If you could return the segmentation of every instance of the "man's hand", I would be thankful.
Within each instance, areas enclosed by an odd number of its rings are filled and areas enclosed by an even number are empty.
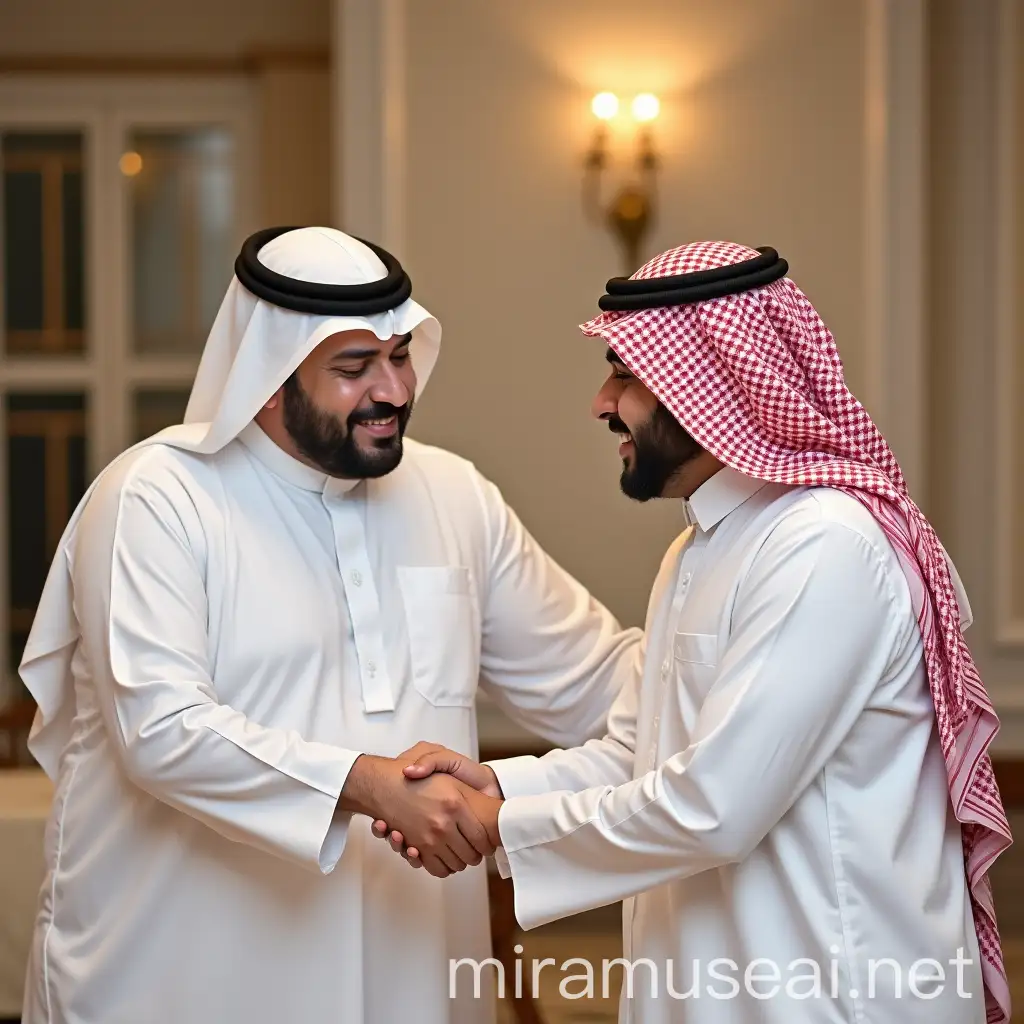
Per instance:
[[[500,845],[497,827],[497,817],[503,796],[496,776],[492,769],[473,760],[465,755],[433,743],[421,742],[398,756],[398,760],[408,762],[403,772],[408,779],[424,779],[435,773],[447,774],[480,792],[479,798],[469,793],[464,794],[481,823],[485,825],[493,847]],[[413,867],[423,866],[423,851],[392,821],[376,820],[373,825],[373,833],[379,838],[388,838],[392,849],[403,856]]]
[[[485,829],[492,851],[502,844],[498,827],[498,816],[504,800],[473,791],[467,791],[464,796],[474,815]],[[400,831],[394,830],[389,832],[387,824],[382,821],[376,821],[373,827],[374,834],[381,838],[387,838],[393,850],[404,858],[412,867],[417,868],[424,866],[426,862],[422,852],[415,844],[406,845],[405,836]]]
[[[479,799],[479,794],[453,777],[442,773],[418,780],[406,778],[403,772],[404,760],[361,755],[353,765],[339,801],[339,808],[377,818],[384,816],[413,843],[419,858],[431,874],[442,877],[479,863],[495,849],[487,830],[474,813],[469,799]]]
[[[467,756],[440,745],[422,741],[398,756],[397,761],[411,761],[404,770],[406,777],[412,779],[423,779],[436,772],[448,774],[485,795],[498,798],[502,797],[500,785],[495,774],[491,768],[473,760]]]

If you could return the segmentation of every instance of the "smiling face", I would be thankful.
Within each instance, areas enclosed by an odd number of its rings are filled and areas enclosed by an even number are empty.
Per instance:
[[[693,488],[693,481],[699,478],[705,479],[720,466],[685,430],[642,382],[634,376],[610,348],[606,355],[611,368],[609,376],[595,398],[592,409],[594,416],[608,423],[609,429],[620,437],[619,453],[624,463],[619,485],[627,496],[642,502],[658,497],[688,497]]]
[[[412,410],[417,382],[408,351],[412,335],[396,336],[382,343],[370,330],[358,330],[331,335],[313,351],[265,406],[256,422],[288,453],[332,476],[351,479],[379,477],[394,470],[401,460],[403,435]]]

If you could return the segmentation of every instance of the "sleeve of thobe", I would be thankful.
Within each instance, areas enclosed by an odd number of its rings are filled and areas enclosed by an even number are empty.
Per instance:
[[[898,630],[907,628],[906,617],[894,614],[892,567],[864,536],[834,522],[782,523],[756,558],[736,598],[733,629],[693,731],[691,744],[650,772],[621,786],[600,786],[573,794],[555,793],[514,798],[503,803],[498,822],[508,868],[514,881],[517,918],[527,928],[617,901],[715,867],[744,859],[788,810],[829,759],[853,725],[885,671]]]
[[[264,726],[218,700],[208,655],[207,604],[202,573],[174,503],[159,486],[131,477],[121,488],[110,545],[97,534],[80,536],[72,564],[76,610],[102,714],[116,752],[128,777],[152,796],[197,819],[224,836],[327,873],[334,869],[344,849],[350,816],[337,810],[338,797],[358,753],[303,739],[297,732]]]
[[[651,594],[644,633],[636,649],[636,660],[628,677],[615,699],[608,717],[604,735],[573,748],[552,750],[540,757],[527,755],[487,762],[496,774],[504,797],[524,796],[559,790],[573,792],[598,786],[617,786],[627,782],[633,777],[639,695],[646,656],[647,635],[658,614],[666,588],[672,584],[681,551],[688,539],[688,534],[681,534],[666,552]],[[503,854],[498,850],[498,865],[503,865]]]
[[[573,748],[553,750],[541,756],[526,755],[487,762],[495,773],[505,798],[532,795],[556,790],[573,792],[600,785],[620,785],[631,779],[635,747],[638,695],[640,678],[638,673],[636,678],[628,682],[619,693],[608,716],[606,735]]]
[[[542,550],[491,482],[477,478],[488,532],[489,563],[483,598],[481,662],[482,688],[513,721],[559,746],[574,746],[607,733],[609,711],[621,690],[633,684],[641,666],[640,652],[641,630],[622,628],[613,615]]]

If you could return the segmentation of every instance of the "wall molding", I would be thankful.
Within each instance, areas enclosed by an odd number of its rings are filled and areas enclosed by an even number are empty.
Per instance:
[[[1022,48],[1017,35],[1022,30],[1018,0],[999,0],[999,55],[996,132],[997,136],[997,176],[995,205],[996,261],[995,388],[994,417],[995,459],[995,535],[992,549],[994,589],[995,642],[998,647],[1024,647],[1024,614],[1013,608],[1014,574],[1018,568],[1009,555],[1013,547],[1013,531],[1018,528],[1019,512],[1013,509],[1020,438],[1016,436],[1015,407],[1020,398],[1013,389],[1019,374],[1017,349],[1020,343],[1020,301],[1017,290],[1020,274],[1021,251],[1016,235],[1019,218],[1018,198],[1020,137],[1019,66]]]
[[[373,240],[401,258],[405,246],[406,80],[405,0],[334,0],[332,101],[334,134],[332,146],[334,158],[332,204],[334,223],[347,232]]]
[[[926,25],[924,0],[870,0],[866,3],[865,96],[865,334],[867,377],[864,402],[896,455],[912,494],[923,504],[927,490],[927,378],[924,351],[925,325],[926,149]]]

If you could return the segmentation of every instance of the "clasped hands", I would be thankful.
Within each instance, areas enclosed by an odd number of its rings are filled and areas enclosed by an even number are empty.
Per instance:
[[[496,776],[490,768],[438,744],[421,742],[396,757],[388,771],[393,784],[395,767],[400,766],[403,784],[389,785],[382,799],[372,801],[376,808],[372,830],[376,837],[389,842],[393,850],[403,856],[412,867],[424,867],[432,875],[442,878],[481,862],[484,857],[492,855],[500,844],[498,813],[502,804],[502,795]]]

